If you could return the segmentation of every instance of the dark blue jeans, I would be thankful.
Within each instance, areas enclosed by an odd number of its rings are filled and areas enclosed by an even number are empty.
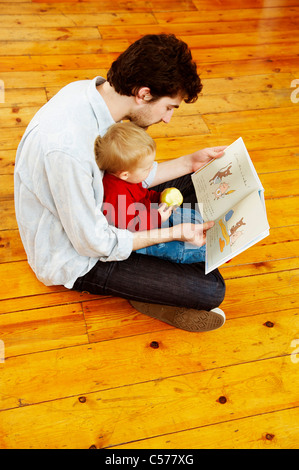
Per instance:
[[[209,310],[220,305],[224,298],[225,292],[225,282],[217,269],[205,276],[205,266],[203,262],[188,264],[177,263],[156,257],[133,252],[127,260],[113,262],[98,262],[87,274],[78,278],[73,287],[74,290],[85,291],[98,295],[110,295],[138,301],[198,309]],[[160,192],[167,187],[176,187],[183,193],[184,203],[188,203],[191,208],[196,209],[196,197],[190,174],[152,188]]]

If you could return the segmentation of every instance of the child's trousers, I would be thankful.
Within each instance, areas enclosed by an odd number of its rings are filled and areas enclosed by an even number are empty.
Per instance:
[[[173,241],[166,243],[162,243],[135,251],[140,254],[148,255],[157,257],[178,263],[195,263],[205,261],[205,253],[206,249],[205,245],[201,247],[198,247],[190,243],[179,241]],[[202,224],[203,220],[199,212],[188,208],[179,207],[173,212],[168,220],[162,224],[162,227],[171,227],[178,224],[187,223]]]

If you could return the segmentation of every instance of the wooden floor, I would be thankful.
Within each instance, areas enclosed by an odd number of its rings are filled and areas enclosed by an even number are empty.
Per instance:
[[[13,1],[0,2],[0,79],[4,88],[0,100],[0,197],[1,201],[0,236],[0,349],[3,359],[0,364],[0,448],[107,448],[120,449],[299,448],[299,403],[298,382],[299,360],[299,261],[299,183],[299,0],[178,0],[87,1],[59,0],[47,2],[19,0]],[[71,81],[105,75],[112,60],[143,33],[173,32],[189,44],[200,71],[204,86],[202,95],[194,105],[182,105],[169,124],[154,126],[148,131],[157,139],[158,161],[174,158],[206,146],[230,144],[242,135],[265,189],[266,203],[271,231],[270,236],[220,269],[227,283],[227,294],[222,306],[227,316],[226,326],[214,332],[197,334],[180,331],[138,313],[122,298],[98,297],[68,291],[62,287],[46,287],[38,282],[28,266],[18,233],[14,212],[13,181],[15,150],[26,126],[37,110],[63,86]]]

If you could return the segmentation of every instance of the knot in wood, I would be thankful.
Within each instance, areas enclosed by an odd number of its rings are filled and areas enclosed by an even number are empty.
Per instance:
[[[218,400],[220,402],[218,403],[224,404],[228,401],[227,400],[225,396],[220,396]]]

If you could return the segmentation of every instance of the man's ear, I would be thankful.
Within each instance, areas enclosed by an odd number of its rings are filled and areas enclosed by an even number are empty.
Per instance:
[[[135,96],[137,103],[142,104],[143,104],[152,100],[153,99],[150,89],[147,87],[140,87]]]

